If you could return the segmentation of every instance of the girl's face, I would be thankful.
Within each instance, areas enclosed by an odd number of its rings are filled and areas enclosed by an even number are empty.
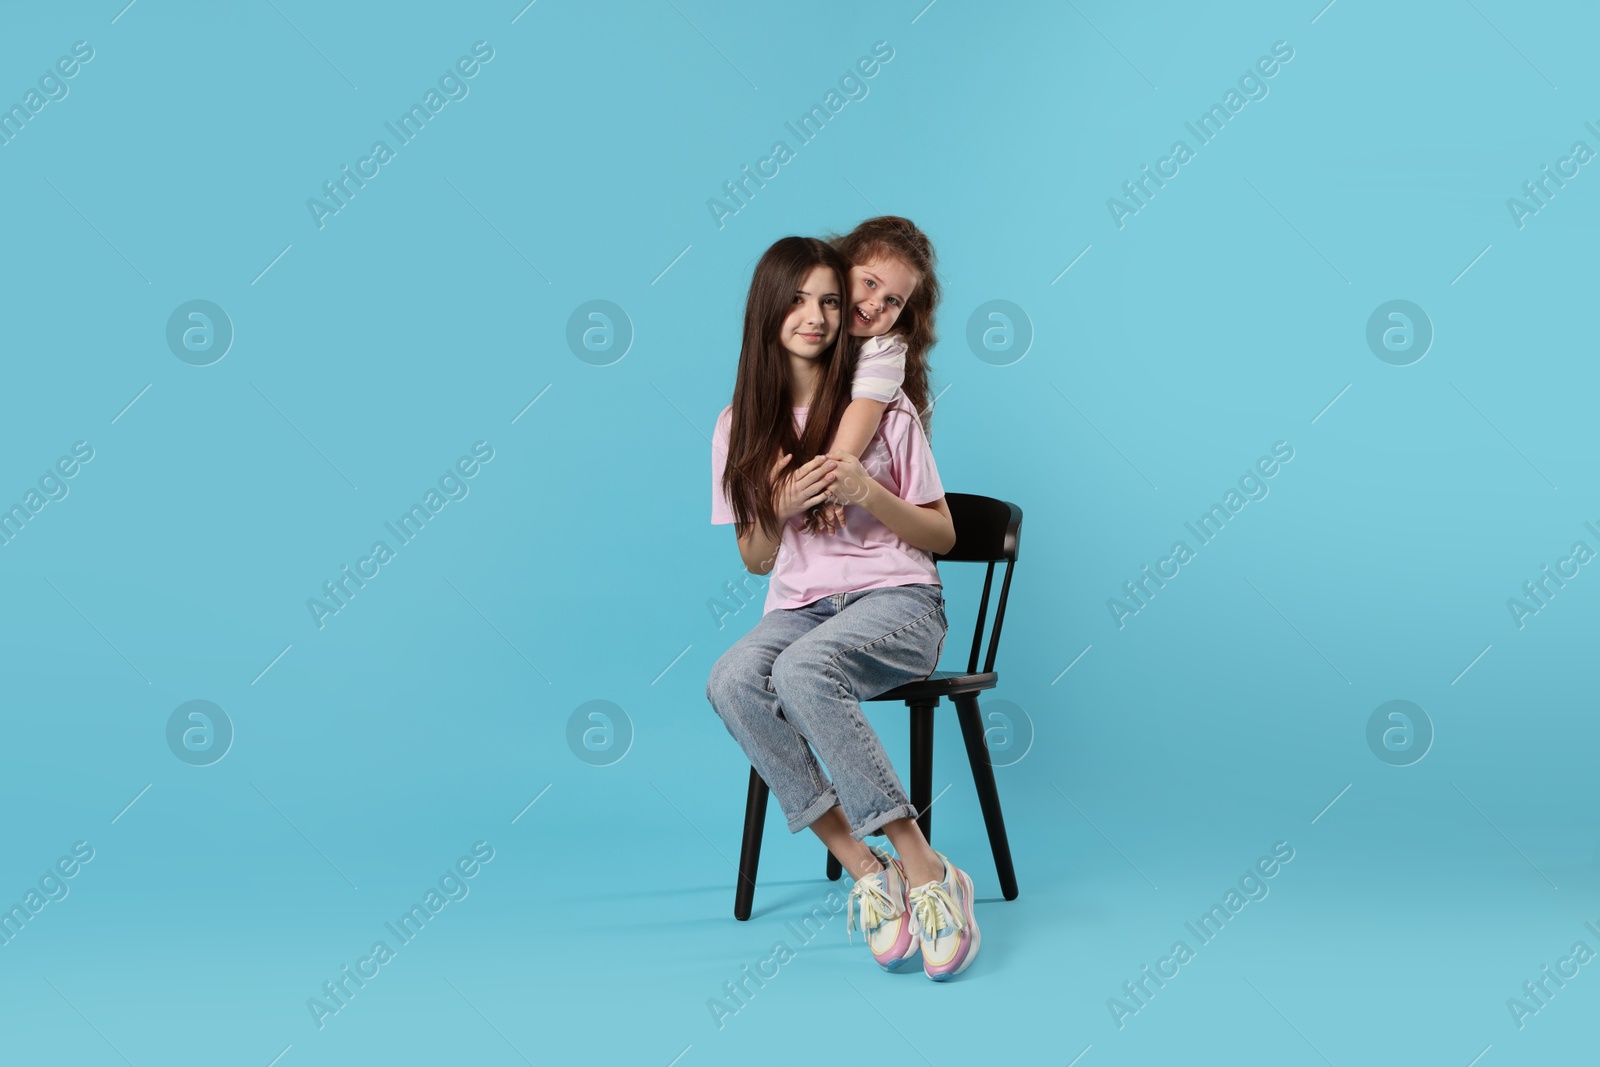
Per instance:
[[[900,259],[874,257],[854,266],[850,270],[851,302],[848,331],[851,336],[865,338],[883,335],[892,329],[918,282],[917,274]]]
[[[838,334],[841,311],[841,300],[835,271],[819,264],[808,273],[794,294],[790,312],[783,321],[780,332],[780,343],[792,356],[814,360],[832,345]]]

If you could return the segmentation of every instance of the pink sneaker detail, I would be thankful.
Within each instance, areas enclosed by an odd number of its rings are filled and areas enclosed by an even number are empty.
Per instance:
[[[908,892],[908,903],[918,935],[925,974],[933,981],[943,981],[965,970],[977,956],[981,941],[973,903],[973,883],[966,873],[953,865],[941,854],[937,853],[945,865],[945,879],[912,888]]]
[[[868,946],[876,962],[886,970],[893,972],[908,968],[920,949],[907,899],[907,888],[904,869],[899,860],[875,847],[869,846],[885,870],[858,879],[851,891],[848,905],[847,928],[853,943],[853,931],[857,926],[856,908],[860,909],[859,925],[866,935]]]

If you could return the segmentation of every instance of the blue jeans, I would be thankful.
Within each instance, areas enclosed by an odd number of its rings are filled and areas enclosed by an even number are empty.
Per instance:
[[[881,834],[884,823],[917,815],[876,734],[862,713],[859,701],[929,676],[937,666],[948,630],[941,584],[907,584],[831,595],[800,608],[771,610],[713,665],[706,697],[781,806],[791,833],[801,831],[836,804],[842,805],[855,839]],[[821,775],[819,756],[832,775],[831,783]]]

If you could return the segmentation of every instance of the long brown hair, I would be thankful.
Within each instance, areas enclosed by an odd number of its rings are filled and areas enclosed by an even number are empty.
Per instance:
[[[931,439],[931,412],[928,408],[929,388],[928,353],[936,341],[935,313],[942,295],[934,250],[928,238],[911,220],[897,216],[880,216],[865,220],[847,235],[832,238],[831,243],[855,266],[875,258],[891,258],[900,260],[917,275],[918,283],[908,298],[892,331],[904,337],[907,349],[903,389],[908,400],[919,414],[925,431]]]
[[[850,398],[855,359],[844,322],[844,306],[848,298],[848,263],[837,249],[817,238],[790,236],[776,241],[756,264],[746,304],[742,342],[734,392],[728,450],[722,485],[738,523],[757,521],[770,536],[781,536],[777,514],[777,487],[785,476],[822,452],[832,438]],[[821,373],[809,405],[803,433],[795,431],[794,390],[789,356],[781,342],[781,328],[807,275],[820,265],[834,274],[841,304],[840,323],[834,344],[819,357]],[[770,473],[780,453],[792,456],[776,481]]]

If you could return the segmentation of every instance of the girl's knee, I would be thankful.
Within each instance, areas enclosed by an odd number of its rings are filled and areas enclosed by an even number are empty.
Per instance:
[[[737,703],[738,697],[752,686],[765,687],[764,678],[757,678],[750,663],[731,649],[717,660],[709,675],[706,690],[707,699],[714,707],[723,708]]]
[[[706,687],[706,695],[709,702],[715,707],[720,707],[726,704],[729,695],[736,682],[735,671],[728,665],[726,655],[715,663],[709,675]]]
[[[830,667],[828,659],[811,650],[802,647],[790,646],[774,660],[771,671],[772,688],[781,698],[785,693],[798,694],[806,687],[816,687],[818,680],[828,674]]]

